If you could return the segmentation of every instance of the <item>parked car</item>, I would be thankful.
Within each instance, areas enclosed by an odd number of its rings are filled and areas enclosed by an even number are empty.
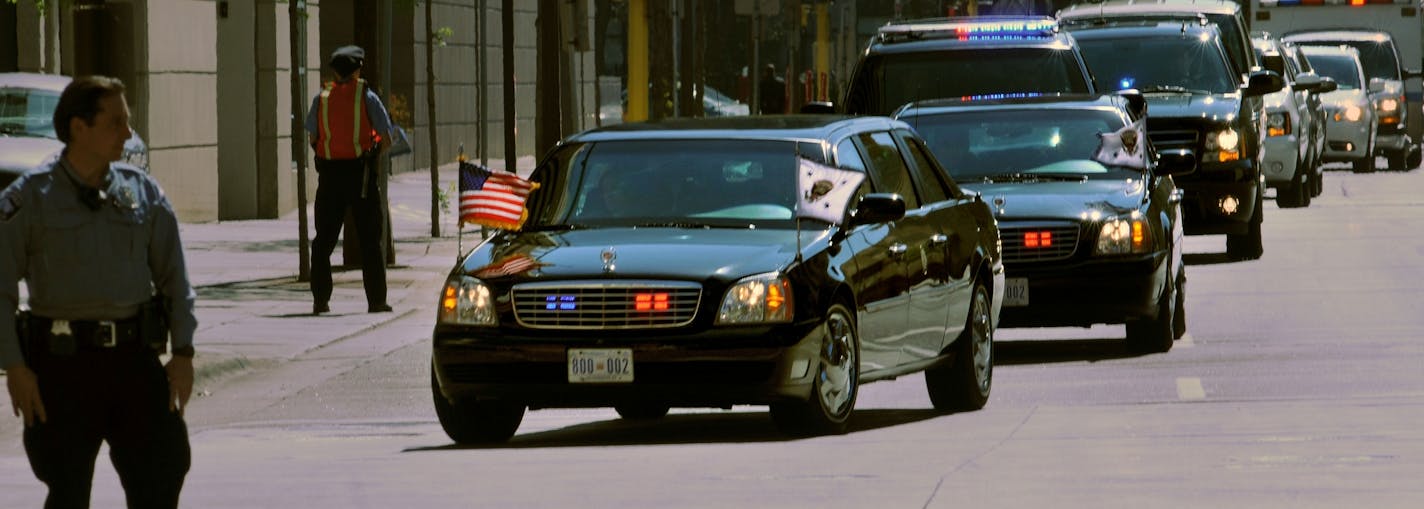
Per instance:
[[[0,73],[0,189],[6,186],[20,175],[33,169],[59,154],[64,144],[58,140],[53,124],[53,115],[61,94],[72,78],[65,76],[28,73]],[[136,131],[125,144],[124,160],[144,170],[148,169],[147,147]]]
[[[1321,96],[1327,115],[1327,142],[1323,162],[1349,162],[1356,173],[1371,172],[1375,169],[1375,150],[1378,128],[1368,90],[1384,90],[1384,80],[1377,78],[1367,80],[1357,49],[1347,46],[1304,46],[1302,50],[1308,61],[1322,75],[1330,78],[1337,84],[1337,89]]]
[[[1318,93],[1322,90],[1333,90],[1335,85],[1310,72],[1303,72],[1294,59],[1295,48],[1286,48],[1276,38],[1266,33],[1254,33],[1252,40],[1263,68],[1280,74],[1287,82],[1286,88],[1265,96],[1267,133],[1263,141],[1263,172],[1267,186],[1276,190],[1276,202],[1281,208],[1309,207],[1322,176],[1320,157],[1325,140],[1323,117]]]
[[[848,83],[843,102],[834,107],[848,114],[887,115],[908,102],[927,99],[992,94],[1057,93],[1094,93],[1097,89],[1071,36],[1061,32],[1052,18],[1024,16],[987,16],[963,18],[947,18],[895,22],[881,27],[858,62]]]
[[[937,410],[975,410],[985,405],[991,392],[994,334],[1004,291],[998,231],[988,204],[951,181],[909,125],[881,117],[761,116],[624,124],[573,135],[551,151],[530,176],[540,186],[531,194],[523,230],[500,232],[470,251],[454,266],[444,287],[433,337],[431,392],[443,430],[458,443],[505,441],[515,432],[527,408],[611,406],[627,419],[659,418],[671,407],[765,404],[779,428],[794,434],[842,432],[850,418],[860,384],[924,371],[929,395]],[[813,201],[843,192],[845,204]],[[806,173],[838,176],[806,179]]]
[[[704,117],[745,116],[750,115],[750,109],[748,105],[731,98],[712,87],[704,85],[702,99]],[[600,106],[599,113],[600,125],[606,126],[623,123],[623,115],[627,100],[627,91],[622,90],[619,103],[605,103]]]
[[[933,153],[959,185],[984,195],[993,206],[1003,243],[1006,285],[1001,327],[1085,326],[1126,323],[1128,346],[1139,352],[1166,352],[1186,331],[1186,272],[1182,260],[1183,231],[1179,196],[1171,172],[1193,171],[1195,160],[1171,157],[1159,165],[1127,98],[1119,96],[1049,96],[1001,99],[940,99],[909,104],[896,115],[923,135]],[[1116,146],[1122,153],[1135,152],[1135,157],[1113,157],[1105,148]]]
[[[1304,46],[1348,46],[1357,50],[1364,69],[1365,84],[1379,78],[1383,84],[1377,89],[1367,89],[1378,128],[1372,155],[1385,156],[1391,171],[1402,171],[1418,167],[1421,156],[1418,141],[1411,138],[1408,128],[1410,120],[1404,80],[1421,77],[1421,71],[1417,68],[1404,69],[1399,56],[1399,50],[1389,32],[1375,29],[1351,29],[1323,30],[1287,33],[1282,40]]]
[[[1157,21],[1129,20],[1071,26],[1089,68],[1102,83],[1114,83],[1120,89],[1136,89],[1145,95],[1148,105],[1147,134],[1158,151],[1195,159],[1197,170],[1174,179],[1183,192],[1184,231],[1188,235],[1227,234],[1227,255],[1236,260],[1256,259],[1263,255],[1262,234],[1264,190],[1261,169],[1263,125],[1259,117],[1260,96],[1280,90],[1284,84],[1278,73],[1262,70],[1252,71],[1243,83],[1230,64],[1217,27],[1197,21]]]

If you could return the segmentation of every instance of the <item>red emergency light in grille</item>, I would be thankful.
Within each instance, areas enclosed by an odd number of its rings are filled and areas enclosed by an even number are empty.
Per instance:
[[[669,293],[640,293],[635,295],[635,311],[667,311],[669,308]]]
[[[1051,247],[1053,239],[1051,231],[1032,231],[1024,233],[1024,248],[1042,248]]]

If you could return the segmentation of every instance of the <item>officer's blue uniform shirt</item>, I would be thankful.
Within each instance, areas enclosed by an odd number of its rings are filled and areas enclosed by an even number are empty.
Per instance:
[[[367,84],[364,97],[364,110],[367,114],[372,128],[385,139],[392,139],[392,123],[386,109],[374,91]],[[319,122],[318,109],[322,95],[318,93],[313,99],[304,124],[306,131],[313,135],[319,134]]]
[[[197,323],[194,314],[195,293],[187,276],[176,217],[159,184],[143,171],[123,163],[110,163],[105,197],[96,211],[80,201],[79,177],[60,156],[18,179],[0,193],[0,367],[22,361],[12,310],[18,308],[18,281],[25,279],[29,292],[29,307],[37,316],[73,320],[117,320],[136,316],[155,288],[169,299],[170,342],[174,348],[190,346]]]

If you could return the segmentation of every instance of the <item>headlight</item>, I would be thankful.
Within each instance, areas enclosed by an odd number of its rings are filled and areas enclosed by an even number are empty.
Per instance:
[[[1276,112],[1268,114],[1267,125],[1267,132],[1270,137],[1288,135],[1291,131],[1291,126],[1289,113],[1285,112]]]
[[[1239,145],[1240,141],[1239,134],[1230,127],[1222,130],[1209,133],[1205,145],[1206,151],[1205,158],[1207,162],[1228,162],[1240,159]]]
[[[1101,255],[1111,255],[1149,252],[1152,245],[1150,230],[1147,221],[1138,214],[1134,213],[1132,218],[1124,218],[1110,217],[1103,221],[1098,240],[1096,244],[1095,253]]]
[[[1397,110],[1399,105],[1398,99],[1390,98],[1384,98],[1380,103],[1380,110],[1384,112],[1392,112]]]
[[[497,316],[492,295],[488,287],[476,279],[468,276],[462,276],[458,279],[448,281],[442,290],[438,321],[443,324],[493,326],[497,324]]]
[[[792,296],[790,284],[786,277],[776,273],[767,273],[747,277],[733,285],[726,293],[722,301],[716,322],[718,324],[743,324],[789,322],[792,318]]]
[[[1363,111],[1360,107],[1351,105],[1341,112],[1337,112],[1334,116],[1334,120],[1338,122],[1342,120],[1342,119],[1349,122],[1358,122],[1362,117]]]

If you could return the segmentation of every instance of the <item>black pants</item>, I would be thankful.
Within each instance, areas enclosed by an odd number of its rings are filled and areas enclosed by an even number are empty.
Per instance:
[[[45,508],[83,508],[89,505],[95,462],[102,442],[108,441],[111,461],[120,478],[130,508],[177,508],[179,496],[191,459],[186,423],[168,408],[169,384],[165,370],[152,350],[136,345],[118,351],[83,348],[71,355],[51,355],[43,348],[28,348],[27,364],[36,373],[47,420],[24,429],[23,438],[25,449],[35,476],[49,487]]]
[[[318,186],[315,201],[316,236],[313,242],[310,285],[314,302],[324,304],[329,301],[332,291],[331,255],[337,243],[348,208],[352,208],[360,243],[363,283],[369,308],[386,304],[385,254],[382,248],[383,234],[383,220],[382,201],[376,178],[378,170],[372,159],[328,160],[317,158]],[[362,193],[363,176],[367,179],[364,199]],[[372,165],[367,172],[366,164]]]

